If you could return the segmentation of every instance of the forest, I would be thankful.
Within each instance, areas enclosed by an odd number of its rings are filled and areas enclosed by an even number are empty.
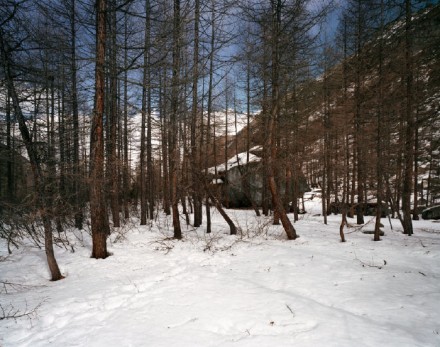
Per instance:
[[[1,21],[1,195],[2,237],[14,246],[16,238],[42,231],[53,281],[62,277],[53,254],[53,232],[73,226],[81,230],[89,222],[93,240],[92,257],[107,258],[106,239],[110,232],[135,215],[144,226],[162,212],[173,217],[173,238],[182,239],[181,222],[199,227],[204,223],[209,234],[211,208],[218,209],[235,235],[237,231],[225,208],[226,165],[220,173],[216,167],[245,152],[239,168],[240,191],[257,215],[273,213],[273,224],[282,224],[288,239],[297,238],[289,213],[298,221],[301,197],[309,187],[321,188],[323,216],[333,212],[356,218],[356,224],[363,224],[369,203],[377,216],[375,240],[380,240],[380,217],[385,214],[400,219],[406,234],[412,235],[412,219],[418,219],[421,209],[439,202],[439,68],[440,8],[426,2],[394,1],[327,3],[318,5],[308,1],[235,2],[221,1],[131,1],[102,0],[92,3],[73,0],[47,1],[7,1],[2,1]],[[254,200],[255,169],[261,177],[259,202]],[[257,154],[261,165],[252,169],[248,156]]]
[[[0,267],[18,252],[31,257],[35,248],[43,251],[51,282],[72,277],[57,260],[57,252],[77,252],[81,247],[91,258],[114,262],[116,244],[143,230],[154,230],[154,236],[145,236],[161,255],[185,249],[185,242],[203,242],[203,253],[231,251],[238,240],[258,238],[282,240],[302,248],[304,230],[311,232],[318,245],[329,241],[316,230],[335,230],[334,242],[349,243],[354,231],[368,231],[374,241],[383,241],[389,232],[398,230],[404,239],[393,236],[388,252],[397,252],[402,243],[417,237],[424,249],[428,238],[433,246],[432,254],[437,254],[439,227],[428,219],[440,217],[440,130],[440,6],[437,1],[407,0],[270,0],[163,0],[0,0]],[[40,303],[30,310],[0,304],[0,319],[32,318]],[[26,286],[2,278],[3,293],[22,291]],[[358,259],[363,267],[380,268],[377,264]],[[286,302],[287,314],[296,315]],[[230,235],[230,242],[219,235]]]
[[[15,224],[14,216],[36,218],[35,223],[42,223],[49,250],[53,225],[60,230],[72,224],[80,230],[89,218],[94,242],[93,257],[106,258],[105,240],[111,228],[117,228],[134,213],[143,225],[163,212],[173,217],[174,239],[182,238],[180,215],[195,227],[202,225],[202,208],[206,207],[206,228],[209,233],[210,206],[219,209],[228,221],[219,184],[211,184],[220,175],[216,167],[242,152],[247,154],[240,168],[241,188],[250,206],[268,216],[270,209],[274,211],[274,223],[282,223],[288,239],[296,239],[295,230],[286,215],[290,210],[298,218],[300,196],[299,181],[304,178],[309,187],[321,187],[324,216],[333,209],[352,216],[356,213],[357,224],[362,224],[368,201],[373,198],[378,221],[385,211],[402,220],[405,234],[412,234],[411,218],[417,219],[422,207],[433,205],[439,198],[439,122],[438,118],[439,96],[439,8],[428,4],[349,1],[341,6],[336,20],[334,3],[317,5],[307,1],[280,1],[269,3],[186,2],[160,3],[133,1],[108,1],[91,4],[73,1],[5,1],[2,5],[2,119],[1,212],[6,224]],[[258,207],[251,194],[249,155],[256,150],[261,160],[261,197]],[[2,228],[2,237],[14,242],[14,229]],[[53,258],[53,279],[61,277]],[[335,28],[331,37],[325,36],[331,25]],[[231,234],[237,233],[230,220]],[[237,118],[243,123],[237,129]]]

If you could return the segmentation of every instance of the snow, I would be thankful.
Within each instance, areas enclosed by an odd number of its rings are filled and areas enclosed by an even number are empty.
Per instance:
[[[246,165],[247,163],[247,154],[246,152],[242,152],[238,154],[231,157],[227,162],[227,164],[228,170],[234,167],[241,165]],[[226,166],[224,162],[221,164],[216,166],[216,168],[212,167],[208,169],[208,172],[212,174],[215,173],[215,169],[217,169],[217,172],[221,172],[226,170]],[[258,162],[262,161],[260,157],[252,153],[249,153],[249,163]]]
[[[216,128],[216,137],[225,136],[227,131],[228,136],[234,136],[241,131],[247,126],[247,114],[239,113],[236,114],[237,118],[237,124],[235,124],[235,114],[233,110],[229,110],[228,114],[224,111],[215,112],[212,116],[212,123]],[[130,145],[132,161],[131,162],[132,167],[135,168],[139,163],[140,151],[141,127],[142,113],[136,113],[129,118],[129,129],[131,142]],[[162,140],[160,118],[160,114],[157,110],[153,110],[152,115],[152,137],[153,155],[155,155],[159,158],[159,150],[161,146]],[[254,114],[250,114],[251,120],[253,120]],[[207,118],[207,114],[205,113],[204,117]]]
[[[436,206],[432,206],[428,208],[424,209],[424,211],[430,211],[431,210],[440,208],[440,205],[434,205]]]
[[[306,191],[303,195],[304,200],[311,200],[315,199],[316,202],[317,198],[319,198],[319,200],[322,196],[322,189],[318,188],[313,188],[311,191],[307,192]],[[321,211],[321,210],[317,212],[318,213],[322,212]],[[311,205],[314,206],[315,206],[315,204]],[[316,209],[316,207],[312,208],[315,209]],[[320,205],[319,208],[321,208]]]
[[[216,128],[216,136],[225,136],[227,132],[228,136],[233,136],[241,132],[247,125],[248,119],[248,115],[245,113],[236,112],[233,110],[229,109],[227,113],[226,110],[214,112],[212,116],[213,120],[212,121]],[[260,112],[249,114],[250,120],[251,123],[255,115]],[[205,119],[207,116],[205,114]]]
[[[339,242],[340,216],[329,216],[329,225],[324,225],[320,216],[320,200],[306,201],[307,213],[294,225],[301,237],[294,241],[286,241],[281,226],[272,226],[267,217],[256,218],[251,210],[227,210],[231,217],[241,227],[241,235],[229,237],[227,225],[216,211],[213,215],[213,233],[207,236],[202,228],[184,230],[184,241],[171,240],[172,221],[163,216],[150,226],[138,227],[136,221],[110,236],[109,248],[113,255],[103,261],[90,258],[90,236],[85,232],[68,233],[74,252],[56,246],[56,255],[65,279],[49,283],[44,252],[28,243],[8,256],[4,242],[0,246],[1,264],[0,281],[25,285],[21,287],[0,287],[0,302],[3,307],[10,305],[23,311],[41,304],[34,315],[27,318],[0,320],[0,347],[24,346],[317,346],[440,346],[440,224],[432,221],[414,221],[415,233],[411,238],[402,234],[400,224],[394,219],[392,231],[387,220],[383,220],[385,235],[380,242],[373,242],[371,236],[354,227],[346,229],[347,243]]]

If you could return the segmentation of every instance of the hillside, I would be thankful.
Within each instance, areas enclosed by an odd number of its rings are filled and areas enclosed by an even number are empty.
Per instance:
[[[280,143],[277,154],[282,158],[290,158],[291,165],[299,166],[311,186],[322,186],[325,174],[330,198],[351,200],[357,193],[354,189],[358,163],[358,141],[362,143],[362,161],[365,166],[366,199],[375,196],[378,150],[385,165],[382,172],[389,185],[385,189],[398,201],[402,177],[406,122],[401,118],[405,111],[405,80],[404,45],[405,27],[402,19],[388,24],[381,35],[377,34],[366,43],[358,56],[352,55],[343,60],[336,46],[329,50],[329,60],[338,61],[318,78],[306,81],[299,85],[295,93],[283,96],[284,103],[279,114],[278,123]],[[440,113],[440,5],[425,8],[414,17],[412,23],[413,47],[412,96],[414,124],[413,129],[415,162],[418,186],[418,195],[421,205],[440,203]],[[264,145],[265,115],[259,114],[251,126],[250,147]],[[232,149],[239,142],[239,152],[246,150],[247,128],[228,143]]]

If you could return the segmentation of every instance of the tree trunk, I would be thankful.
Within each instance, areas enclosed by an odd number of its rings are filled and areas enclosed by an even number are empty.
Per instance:
[[[346,242],[344,232],[344,226],[348,225],[347,224],[347,205],[344,203],[342,203],[342,215],[340,227],[340,234],[341,242]]]
[[[45,251],[47,259],[48,266],[51,274],[51,281],[55,281],[65,278],[61,274],[55,256],[53,246],[52,226],[50,218],[46,215],[44,211],[40,211],[40,215],[42,216],[44,230],[45,238]]]
[[[15,199],[14,185],[14,168],[13,164],[15,160],[15,149],[12,145],[11,120],[11,109],[10,92],[11,91],[7,90],[6,101],[6,125],[7,129],[6,134],[6,142],[8,154],[7,165],[7,193],[8,201],[12,203]]]
[[[140,180],[139,184],[140,194],[140,225],[146,225],[147,215],[148,210],[147,207],[147,188],[146,165],[145,161],[146,157],[146,137],[148,112],[149,108],[147,104],[150,100],[149,95],[149,87],[150,83],[149,76],[149,63],[150,29],[150,20],[149,1],[146,0],[146,16],[144,38],[144,48],[143,71],[142,94],[141,117],[141,133],[140,156]]]
[[[180,0],[174,0],[173,38],[173,60],[172,83],[171,112],[171,160],[170,164],[171,184],[171,203],[173,220],[174,234],[174,239],[181,239],[182,237],[178,206],[178,170],[180,159],[180,154],[178,146],[178,115],[179,97],[180,51],[181,29],[180,6]]]
[[[413,115],[412,96],[413,87],[412,60],[412,37],[411,0],[405,0],[405,75],[406,93],[405,118],[405,135],[404,158],[404,178],[402,196],[403,227],[404,233],[410,236],[413,234],[413,227],[411,217],[411,199],[413,172],[414,156],[414,128],[415,124]]]
[[[123,194],[124,214],[124,218],[127,220],[129,217],[129,194],[130,188],[129,179],[128,140],[128,48],[127,44],[128,38],[128,21],[125,17],[124,28],[124,34],[125,38],[124,43],[124,87],[123,98],[124,102],[123,121],[123,144],[124,152],[123,185]]]
[[[281,0],[277,0],[276,5],[273,5],[273,30],[274,36],[272,44],[272,88],[271,109],[267,133],[268,142],[266,147],[268,152],[267,159],[267,171],[268,183],[274,205],[274,209],[278,214],[288,239],[293,240],[297,238],[296,232],[286,213],[281,200],[275,178],[275,160],[277,155],[275,127],[276,118],[279,110],[279,69],[279,33],[281,22]]]
[[[76,34],[77,30],[76,25],[76,0],[71,0],[71,14],[70,21],[71,43],[71,94],[73,125],[73,184],[74,206],[74,211],[75,227],[80,230],[82,229],[84,216],[83,215],[83,203],[81,193],[82,189],[81,188],[80,162],[79,157],[79,121],[78,98],[77,84],[76,45]]]
[[[199,32],[200,10],[200,0],[195,0],[194,27],[194,48],[193,59],[192,102],[191,129],[191,159],[192,171],[191,175],[192,179],[192,193],[194,208],[194,227],[199,227],[202,223],[202,197],[196,173],[200,173],[200,149],[197,145],[197,129],[198,107],[198,90],[199,68]]]
[[[4,36],[2,28],[0,28],[0,47],[8,91],[8,94],[11,98],[14,112],[19,124],[19,129],[27,151],[33,174],[36,198],[40,216],[43,222],[45,233],[45,248],[47,261],[51,275],[51,280],[56,281],[63,278],[58,266],[53,249],[52,234],[50,219],[47,214],[49,211],[45,191],[45,183],[42,169],[37,155],[35,146],[32,140],[21,109],[18,95],[15,89],[11,68],[11,64],[7,44],[4,40]]]
[[[170,139],[169,132],[169,124],[167,112],[166,96],[167,92],[166,78],[166,69],[162,69],[159,73],[159,105],[160,111],[161,139],[162,144],[161,148],[162,156],[162,173],[163,181],[160,185],[162,188],[162,193],[163,209],[166,215],[171,215],[170,196],[170,188],[169,161],[169,143]]]
[[[236,235],[237,233],[237,229],[235,225],[223,208],[221,204],[217,198],[211,191],[206,181],[207,180],[203,180],[204,184],[204,188],[207,195],[207,198],[211,200],[221,215],[227,223],[230,229],[230,235]],[[209,204],[209,202],[207,199],[207,204]]]
[[[268,147],[270,143],[269,135],[267,131],[264,134],[264,141],[263,156],[262,160],[263,164],[263,176],[262,199],[262,212],[264,216],[269,216],[269,192],[268,181],[269,181],[267,173],[268,173],[268,158],[270,154],[270,148]],[[263,98],[262,113],[263,117],[264,127],[266,130],[268,127],[270,118],[268,108],[268,77],[265,72],[263,75]]]
[[[414,187],[413,189],[414,193],[413,220],[419,220],[418,207],[418,198],[419,200],[418,194],[419,190],[418,185],[418,166],[419,144],[419,134],[418,113],[418,109],[416,112],[416,117],[414,125],[414,160]]]
[[[90,201],[91,223],[93,248],[92,253],[92,258],[103,259],[108,256],[106,241],[109,231],[108,218],[106,209],[105,198],[104,165],[104,141],[103,126],[105,73],[104,75],[105,55],[106,27],[106,0],[97,0],[96,5],[97,12],[96,31],[97,40],[96,53],[95,84],[95,109],[93,114],[92,123],[90,145]]]
[[[152,107],[151,92],[152,88],[151,83],[151,65],[150,61],[151,31],[151,22],[150,13],[151,11],[150,0],[146,0],[146,10],[147,14],[146,19],[146,34],[145,42],[146,46],[145,48],[147,56],[147,64],[145,68],[148,82],[147,87],[147,133],[146,140],[147,162],[147,186],[148,190],[147,194],[148,210],[148,216],[151,221],[154,217],[154,210],[155,206],[154,199],[155,199],[154,192],[154,172],[153,167],[152,144]]]
[[[111,42],[110,53],[110,59],[109,63],[110,67],[110,86],[109,90],[110,94],[110,112],[109,116],[110,124],[110,139],[109,143],[110,151],[109,165],[110,193],[110,203],[113,223],[113,227],[120,227],[119,202],[119,178],[118,171],[119,161],[117,155],[117,137],[118,113],[118,107],[117,102],[118,98],[117,77],[117,60],[116,24],[116,0],[111,0],[110,9],[111,16],[110,21],[110,38]]]

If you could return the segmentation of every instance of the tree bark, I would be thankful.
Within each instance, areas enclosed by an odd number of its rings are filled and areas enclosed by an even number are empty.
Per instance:
[[[146,46],[145,48],[148,59],[147,60],[146,73],[148,82],[147,89],[147,133],[146,140],[147,162],[147,188],[148,216],[151,221],[154,217],[154,210],[155,206],[154,199],[155,199],[154,192],[154,172],[153,167],[152,144],[152,107],[151,92],[152,88],[151,83],[151,65],[150,61],[151,31],[151,19],[150,15],[151,9],[150,0],[146,0],[146,10],[147,14],[146,19],[146,37],[145,42]]]
[[[207,184],[206,180],[203,180],[203,185],[208,198],[209,199],[213,202],[215,206],[221,215],[227,223],[230,229],[230,235],[236,235],[237,233],[237,229],[235,225],[223,208],[221,204],[217,198],[211,191],[208,184]],[[209,202],[208,200],[207,203]]]
[[[200,0],[195,0],[194,25],[194,42],[192,88],[192,105],[191,128],[191,145],[192,185],[192,192],[194,208],[194,227],[199,227],[202,223],[202,196],[199,185],[199,181],[195,172],[199,173],[201,169],[199,164],[200,162],[200,149],[197,145],[197,129],[198,107],[198,90],[199,68],[199,32],[200,10]]]
[[[377,139],[376,143],[377,161],[376,171],[377,187],[377,198],[376,217],[374,235],[374,241],[380,241],[380,228],[382,212],[383,188],[383,154],[382,156],[383,146],[382,144],[383,138],[382,130],[383,126],[383,106],[384,101],[383,90],[384,85],[383,64],[383,42],[384,18],[384,2],[381,0],[380,7],[381,5],[380,14],[380,24],[379,47],[379,63],[378,72],[379,84],[377,92],[378,92],[377,99],[378,97],[377,108]]]
[[[361,71],[362,67],[361,54],[363,27],[361,18],[362,14],[361,1],[357,0],[357,20],[356,24],[357,28],[356,36],[355,71],[355,105],[355,125],[357,169],[357,206],[356,210],[357,220],[357,224],[364,224],[364,192],[365,172],[364,153],[363,146],[365,146],[364,142],[363,131],[362,110],[362,92],[361,88],[362,84],[361,77]]]
[[[269,152],[267,156],[267,172],[269,189],[270,189],[275,210],[278,214],[284,229],[289,240],[295,240],[297,237],[296,231],[289,219],[283,206],[283,204],[279,194],[275,178],[275,160],[277,155],[275,127],[275,124],[279,109],[279,37],[281,22],[281,0],[277,0],[275,6],[273,3],[273,11],[272,15],[273,23],[272,62],[272,87],[271,110],[267,132],[268,143],[266,147]]]
[[[76,0],[71,0],[70,28],[71,34],[71,88],[73,127],[73,184],[74,206],[74,211],[75,227],[80,230],[82,229],[84,216],[83,215],[83,205],[81,193],[82,190],[80,185],[81,179],[80,171],[79,148],[79,117],[78,102],[77,79],[77,66],[76,62],[77,58],[76,49],[76,30],[77,32],[76,23]]]
[[[150,15],[148,7],[150,1],[146,0],[146,16],[144,38],[144,48],[143,71],[142,94],[141,117],[140,162],[140,180],[139,184],[140,194],[140,225],[146,225],[147,215],[147,188],[146,165],[145,161],[146,157],[146,144],[147,116],[148,108],[147,104],[149,100],[148,90],[150,82],[148,78],[149,72],[149,61],[150,29],[149,25],[150,23],[149,19]]]
[[[171,160],[170,164],[171,182],[171,199],[172,215],[175,239],[181,239],[182,237],[178,206],[178,170],[180,159],[180,154],[178,146],[178,116],[179,96],[180,52],[181,29],[180,6],[180,0],[174,0],[173,38],[173,57],[172,86],[171,109]]]
[[[170,196],[170,182],[169,165],[170,161],[169,158],[170,136],[169,123],[166,109],[166,100],[165,96],[167,92],[166,79],[166,71],[167,70],[163,69],[163,77],[161,73],[159,88],[159,103],[161,118],[160,117],[161,123],[162,151],[162,161],[163,179],[162,190],[163,208],[166,215],[171,215]]]
[[[103,259],[108,256],[106,241],[109,231],[108,218],[106,209],[105,198],[104,165],[104,141],[103,126],[104,104],[104,91],[105,83],[104,78],[106,27],[106,0],[96,0],[96,9],[97,13],[96,30],[97,41],[96,50],[95,85],[95,108],[93,113],[90,146],[90,203],[91,217],[92,239],[92,258]]]
[[[9,202],[13,202],[15,198],[14,185],[14,173],[15,149],[12,145],[11,118],[11,102],[10,93],[7,89],[6,102],[6,125],[7,129],[6,134],[6,142],[8,154],[7,167],[7,196]]]
[[[53,249],[52,232],[49,205],[46,199],[44,174],[36,152],[35,146],[29,133],[21,107],[18,95],[15,89],[14,83],[12,75],[10,58],[8,49],[6,45],[2,28],[0,28],[0,46],[7,86],[8,90],[8,94],[12,100],[12,105],[14,112],[19,124],[19,129],[28,154],[33,174],[35,191],[40,216],[43,222],[45,237],[45,249],[47,261],[51,275],[51,280],[56,281],[63,278],[58,266]]]
[[[110,149],[109,168],[110,203],[113,223],[113,227],[120,227],[119,202],[119,178],[118,171],[119,161],[117,155],[117,137],[118,113],[118,108],[117,99],[118,101],[117,74],[117,60],[116,24],[116,0],[111,0],[110,7],[111,14],[110,23],[110,44],[111,42],[109,63],[110,67],[110,86],[109,90],[110,94],[110,112],[109,116],[110,124],[110,138],[109,145]]]
[[[414,127],[415,125],[413,113],[413,93],[412,52],[412,19],[411,0],[405,0],[405,78],[406,90],[405,121],[405,135],[404,158],[404,176],[402,196],[403,227],[404,233],[410,236],[413,234],[413,227],[411,217],[411,199],[413,172],[414,156]]]
[[[123,121],[123,145],[124,150],[123,155],[124,159],[123,176],[123,194],[124,214],[124,218],[127,220],[129,217],[129,193],[130,189],[129,178],[129,163],[128,156],[129,152],[128,143],[128,65],[128,47],[127,43],[128,39],[128,21],[125,17],[124,28],[124,34],[125,38],[124,43],[124,85],[123,98],[124,102]]]
[[[342,203],[342,215],[340,227],[340,234],[341,242],[346,242],[345,237],[344,230],[344,226],[348,225],[347,224],[347,205],[344,203]]]

